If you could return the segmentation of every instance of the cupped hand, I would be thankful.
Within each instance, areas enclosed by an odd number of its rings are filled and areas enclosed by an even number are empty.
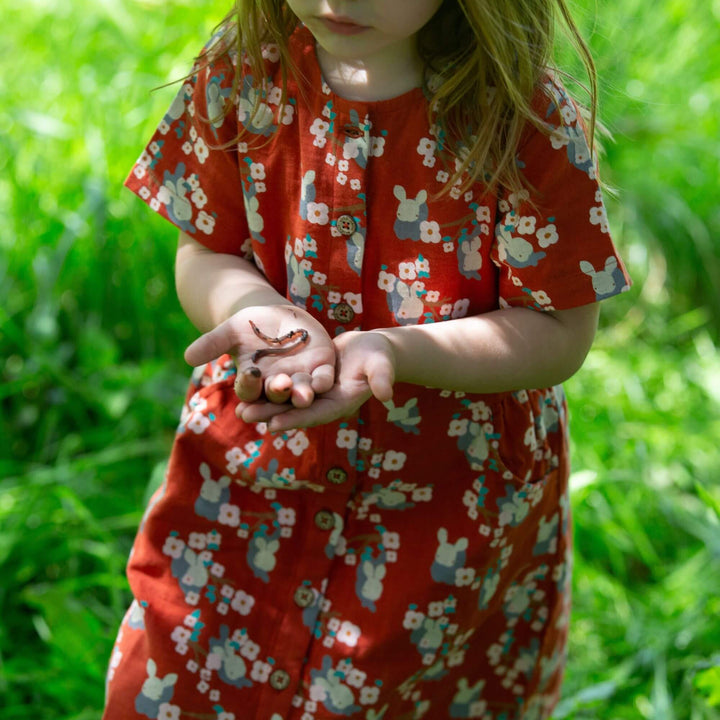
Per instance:
[[[185,359],[191,365],[198,366],[227,354],[233,356],[237,369],[235,392],[242,402],[251,403],[260,399],[264,393],[270,403],[289,403],[295,407],[302,408],[311,405],[316,394],[325,392],[333,386],[335,374],[335,350],[332,340],[322,325],[307,312],[294,306],[279,305],[275,306],[255,306],[242,309],[193,342],[185,351]]]
[[[343,333],[335,338],[336,368],[335,383],[328,391],[315,398],[311,405],[303,407],[268,403],[239,403],[236,413],[246,422],[268,422],[268,429],[273,432],[295,428],[316,426],[355,414],[372,395],[382,402],[390,400],[392,396],[395,371],[395,359],[391,344],[385,336],[371,331],[354,331]]]

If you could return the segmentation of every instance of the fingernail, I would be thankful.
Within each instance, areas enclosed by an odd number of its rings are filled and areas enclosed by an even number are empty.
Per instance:
[[[252,366],[245,371],[245,374],[248,374],[256,378],[257,378],[261,377],[262,373],[260,369],[258,367]]]

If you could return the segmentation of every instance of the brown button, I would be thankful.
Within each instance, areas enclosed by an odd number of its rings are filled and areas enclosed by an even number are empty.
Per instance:
[[[357,230],[357,224],[354,218],[348,214],[343,214],[336,219],[336,226],[341,235],[350,236]]]
[[[356,126],[351,124],[346,124],[343,129],[345,133],[348,137],[355,138],[363,137],[364,133],[362,129]]]
[[[326,476],[329,482],[333,483],[338,485],[344,483],[348,477],[348,473],[343,469],[339,467],[333,467],[327,472]]]
[[[290,676],[288,672],[278,669],[271,674],[269,680],[270,685],[274,690],[281,691],[287,688],[290,683]]]
[[[343,324],[351,322],[355,316],[355,312],[349,304],[344,302],[340,302],[333,308],[333,315],[334,319]]]
[[[314,600],[314,594],[311,588],[303,585],[297,588],[294,594],[294,600],[295,604],[302,608],[306,608],[313,604]]]
[[[316,513],[314,520],[317,527],[321,530],[325,531],[330,530],[334,527],[335,523],[334,517],[332,512],[327,510],[321,510]]]

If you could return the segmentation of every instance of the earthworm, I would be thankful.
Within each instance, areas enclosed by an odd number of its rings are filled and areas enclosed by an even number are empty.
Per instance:
[[[251,327],[256,336],[272,347],[264,348],[255,351],[252,356],[252,362],[255,363],[261,358],[272,355],[280,355],[289,353],[308,342],[309,338],[309,332],[304,329],[299,329],[293,330],[279,337],[271,337],[265,334],[250,320]]]

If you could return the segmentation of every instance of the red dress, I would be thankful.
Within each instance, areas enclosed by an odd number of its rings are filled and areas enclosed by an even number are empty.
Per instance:
[[[110,666],[105,720],[200,718],[227,720],[414,719],[477,718],[503,720],[546,718],[557,700],[565,657],[571,567],[566,408],[560,387],[479,396],[398,383],[392,402],[367,401],[355,419],[270,436],[263,425],[245,425],[234,417],[233,366],[227,356],[195,371],[163,485],[153,498],[137,536],[127,572],[135,599],[123,623]],[[300,28],[291,39],[292,55],[307,83],[302,93],[291,75],[288,102],[281,108],[277,48],[267,47],[267,95],[253,118],[254,91],[247,80],[232,111],[214,124],[230,93],[233,71],[229,60],[200,70],[186,82],[128,179],[128,186],[159,213],[212,250],[251,257],[275,288],[319,319],[332,335],[345,330],[445,321],[509,306],[559,310],[594,302],[626,290],[629,282],[608,234],[604,207],[575,106],[551,77],[537,99],[552,134],[528,129],[517,156],[534,194],[489,194],[482,184],[434,199],[456,168],[439,131],[427,122],[427,102],[420,88],[386,101],[366,103],[340,99],[323,83],[309,32]],[[270,142],[232,143],[240,126]]]

